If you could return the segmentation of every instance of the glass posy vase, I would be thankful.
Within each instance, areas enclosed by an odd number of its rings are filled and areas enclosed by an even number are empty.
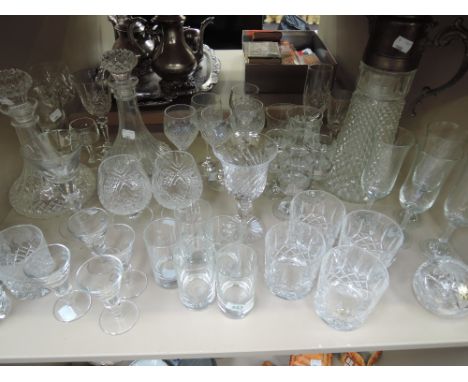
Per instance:
[[[162,153],[170,150],[169,146],[163,142],[157,140],[149,131],[144,123],[138,107],[135,89],[138,81],[136,77],[131,77],[131,72],[136,65],[138,60],[134,53],[125,49],[113,49],[104,53],[101,65],[103,69],[108,71],[112,77],[109,81],[109,83],[117,102],[119,121],[119,127],[117,136],[111,147],[107,152],[106,157],[122,154],[129,154],[135,156],[141,161],[146,172],[151,175],[155,159]]]

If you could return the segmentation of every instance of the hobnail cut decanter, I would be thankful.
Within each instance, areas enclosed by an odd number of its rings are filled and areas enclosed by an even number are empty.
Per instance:
[[[107,152],[106,157],[122,154],[127,154],[135,156],[141,161],[146,172],[151,175],[155,159],[164,152],[170,150],[169,146],[163,142],[157,140],[149,131],[144,123],[138,107],[136,95],[136,87],[138,79],[130,75],[137,62],[137,58],[134,53],[126,49],[113,49],[104,53],[101,64],[102,69],[107,71],[113,76],[109,80],[109,84],[112,90],[117,103],[119,122],[119,127],[117,136],[111,147]]]
[[[32,85],[31,76],[26,72],[16,69],[0,70],[0,111],[10,117],[14,126],[21,146],[20,153],[24,160],[22,171],[19,177],[13,184],[9,193],[10,204],[18,214],[34,218],[48,218],[61,215],[79,207],[89,199],[95,190],[96,184],[95,176],[89,168],[79,163],[78,156],[74,154],[79,151],[79,145],[73,140],[72,133],[64,137],[59,133],[65,130],[57,130],[50,132],[41,132],[38,122],[39,118],[36,114],[37,101],[28,98],[28,92]]]
[[[326,183],[327,190],[344,200],[357,203],[364,202],[365,194],[361,186],[361,177],[372,151],[378,150],[378,143],[395,137],[399,124],[400,117],[405,103],[405,98],[411,86],[416,70],[405,72],[393,72],[374,68],[361,61],[360,68],[360,74],[356,90],[353,94],[347,115],[337,139],[336,150],[334,165]]]

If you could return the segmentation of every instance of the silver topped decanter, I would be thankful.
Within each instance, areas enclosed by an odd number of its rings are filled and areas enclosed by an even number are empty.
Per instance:
[[[96,185],[95,177],[91,170],[79,162],[80,154],[80,143],[79,136],[68,131],[59,129],[42,132],[38,124],[39,118],[36,114],[37,102],[27,97],[32,84],[31,76],[25,72],[17,69],[0,70],[0,111],[10,117],[17,134],[21,146],[20,151],[24,161],[23,168],[19,178],[12,185],[9,195],[10,203],[17,213],[28,217],[39,218],[47,218],[60,215],[71,210],[78,208],[94,193]]]
[[[112,146],[107,152],[106,157],[121,154],[129,154],[135,156],[141,161],[146,172],[151,175],[155,159],[162,153],[170,150],[168,145],[163,142],[157,140],[149,131],[144,123],[137,104],[136,93],[135,89],[138,81],[136,77],[131,76],[131,72],[137,63],[137,58],[134,53],[126,49],[113,49],[104,53],[102,60],[101,67],[110,73],[111,77],[109,83],[117,102],[119,121],[119,127],[117,136]]]

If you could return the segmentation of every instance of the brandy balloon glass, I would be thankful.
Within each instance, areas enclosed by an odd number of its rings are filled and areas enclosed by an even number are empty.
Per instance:
[[[265,189],[269,164],[275,157],[278,151],[277,144],[270,138],[263,134],[251,133],[244,133],[240,134],[233,134],[226,143],[214,148],[214,152],[223,165],[225,186],[229,193],[236,199],[238,210],[238,218],[241,222],[244,241],[251,242],[260,239],[264,233],[264,229],[262,224],[259,219],[252,214],[253,201],[259,197]]]

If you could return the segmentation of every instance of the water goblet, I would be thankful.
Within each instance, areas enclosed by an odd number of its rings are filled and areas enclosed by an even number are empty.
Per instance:
[[[110,89],[104,77],[95,69],[87,69],[74,73],[74,86],[86,111],[96,118],[99,130],[104,139],[104,142],[102,148],[103,152],[101,153],[104,155],[107,149],[111,147],[108,124],[108,115],[111,109],[112,102]]]
[[[440,256],[429,259],[418,268],[414,275],[412,284],[414,293],[419,303],[427,310],[432,313],[441,317],[450,317],[454,318],[463,317],[468,314],[468,267],[465,263],[450,256]]]
[[[322,64],[310,65],[308,66],[303,93],[303,105],[308,106],[312,106],[318,109],[323,113],[325,111],[329,99],[333,81],[334,73],[334,69],[333,65],[320,63]]]
[[[221,248],[216,255],[216,287],[217,303],[220,310],[230,318],[243,318],[254,308],[255,300],[255,294],[257,267],[257,257],[254,249],[242,243],[231,243]]]
[[[36,251],[26,259],[23,269],[26,276],[47,288],[54,291],[58,299],[54,302],[53,312],[54,316],[58,321],[67,322],[72,322],[84,316],[89,310],[91,306],[91,297],[89,293],[81,290],[73,290],[69,281],[70,267],[70,260],[71,256],[70,251],[67,247],[61,244],[51,244]]]
[[[356,210],[349,213],[345,218],[340,232],[339,243],[340,246],[351,245],[360,247],[366,249],[369,253],[373,254],[377,257],[388,267],[394,262],[395,258],[403,243],[404,239],[403,231],[395,221],[385,215],[375,211],[365,210]]]
[[[178,150],[186,151],[194,141],[198,134],[198,125],[196,122],[197,115],[196,114],[196,110],[193,106],[182,104],[177,104],[167,107],[164,111],[164,133],[169,140],[176,146]]]
[[[243,83],[235,85],[231,88],[229,96],[229,105],[231,109],[234,109],[239,101],[246,97],[255,97],[259,95],[260,90],[258,86],[247,82],[243,82]]]
[[[273,129],[286,129],[288,125],[288,117],[287,112],[290,107],[294,106],[294,104],[288,103],[277,103],[266,106],[265,108],[266,122],[266,126],[268,130]]]
[[[88,153],[88,164],[94,164],[98,161],[96,157],[95,150],[93,146],[99,139],[99,135],[95,121],[93,119],[86,117],[82,117],[71,120],[69,124],[69,129],[77,132],[81,141],[81,145],[85,148]]]
[[[288,300],[296,300],[305,297],[312,289],[324,254],[326,249],[326,245],[322,234],[316,229],[310,225],[302,222],[283,222],[275,225],[270,228],[265,236],[265,280],[268,287],[271,292],[281,298]]]
[[[162,154],[155,160],[152,181],[152,189],[154,197],[159,204],[163,207],[171,210],[180,209],[188,207],[201,196],[203,188],[203,182],[195,161],[192,155],[187,152],[181,151],[169,151]]]
[[[116,257],[122,262],[123,270],[120,292],[120,297],[126,299],[139,296],[147,288],[147,277],[144,272],[134,269],[131,264],[131,260],[133,256],[133,248],[135,240],[135,231],[129,226],[125,224],[114,224],[109,226],[106,233],[105,232],[103,250],[98,255],[112,255]]]
[[[216,251],[229,244],[235,243],[240,241],[241,237],[241,228],[238,220],[234,216],[224,215],[218,215],[211,218],[207,221],[207,228],[209,237],[211,238],[214,244]]]
[[[447,221],[446,228],[439,237],[425,240],[421,244],[421,248],[427,255],[434,256],[454,256],[455,253],[449,242],[452,235],[459,228],[468,227],[468,192],[468,172],[465,167],[468,163],[468,159],[466,157],[460,164],[456,172],[455,182],[444,202],[444,216]]]
[[[174,263],[174,259],[179,249],[179,239],[177,223],[175,219],[164,217],[152,221],[145,229],[143,236],[146,250],[151,262],[153,275],[155,282],[164,288],[173,288],[177,287],[177,277]]]
[[[191,98],[191,105],[196,109],[197,115],[196,120],[198,128],[201,133],[201,127],[204,123],[201,118],[201,112],[205,107],[210,106],[214,106],[218,108],[222,108],[222,105],[220,96],[214,93],[210,92],[203,92],[194,94]],[[210,153],[210,144],[205,138],[202,133],[202,137],[204,138],[206,146],[206,155],[204,159],[199,164],[202,176],[208,179],[216,179],[218,168],[219,162],[212,157]]]
[[[26,259],[36,251],[47,246],[47,243],[42,232],[37,226],[28,224],[11,226],[1,231],[0,232],[0,280],[15,298],[22,300],[39,298],[49,293],[49,290],[38,282],[29,278],[24,274],[23,270]]]
[[[389,275],[386,266],[378,258],[362,248],[354,246],[340,246],[330,249],[322,260],[314,300],[314,307],[317,314],[325,323],[334,329],[344,331],[354,330],[362,326],[372,312],[387,289],[389,284]]]
[[[152,219],[152,211],[148,206],[152,198],[151,187],[150,180],[141,163],[137,158],[131,155],[123,154],[106,157],[101,163],[98,169],[98,197],[103,207],[108,211],[114,215],[114,222],[120,222],[132,225],[137,225],[146,226]]]
[[[263,130],[265,123],[265,115],[263,103],[259,100],[250,96],[246,96],[238,99],[232,109],[233,121],[232,128],[234,132],[242,133],[243,134],[252,132],[255,133],[259,133]]]
[[[259,219],[252,215],[253,201],[259,197],[265,189],[269,163],[275,158],[278,149],[276,143],[264,134],[247,133],[249,134],[232,134],[228,141],[221,145],[214,148],[214,152],[223,165],[225,180],[225,186],[229,193],[236,199],[238,211],[238,215],[243,231],[243,239],[247,242],[251,242],[257,240],[263,236],[264,229]]]
[[[97,207],[92,207],[77,211],[69,217],[65,225],[67,232],[80,241],[94,254],[99,254],[103,252],[105,246],[104,237],[110,223],[110,217],[106,211]]]
[[[290,210],[290,222],[304,222],[318,229],[324,237],[328,250],[333,246],[340,232],[342,224],[346,215],[346,208],[342,201],[330,193],[320,190],[309,190],[298,193],[292,200]]]
[[[106,334],[115,335],[123,334],[131,329],[137,323],[139,316],[139,310],[137,306],[133,301],[120,299],[120,291],[124,269],[122,262],[117,257],[110,255],[93,256],[83,263],[76,272],[76,281],[80,288],[87,291],[93,296],[98,298],[104,304],[104,309],[100,316],[99,323],[101,328]]]
[[[361,185],[366,195],[365,199],[368,207],[370,209],[376,200],[384,198],[390,194],[394,186],[404,160],[415,141],[414,134],[407,130],[400,127],[395,138],[389,139],[385,138],[376,143],[361,177]]]
[[[312,163],[310,160],[310,153],[306,148],[294,146],[286,149],[279,154],[276,159],[279,163],[279,172],[277,177],[280,189],[283,193],[285,197],[274,202],[272,211],[274,216],[281,220],[285,220],[289,219],[290,213],[290,206],[293,196],[302,191],[307,190],[311,182],[311,171]]]
[[[214,147],[224,143],[232,133],[232,113],[231,109],[222,108],[220,105],[211,105],[202,109],[200,115],[201,120],[200,125],[200,131],[203,138],[209,146]],[[208,178],[208,184],[212,190],[219,191],[225,188],[223,181],[224,176],[222,168],[218,161],[216,165],[216,170],[213,170]]]

